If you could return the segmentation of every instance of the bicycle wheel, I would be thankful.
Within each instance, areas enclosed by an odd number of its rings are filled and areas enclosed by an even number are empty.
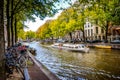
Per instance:
[[[21,56],[18,62],[19,62],[20,67],[24,68],[27,67],[27,62],[24,56]]]

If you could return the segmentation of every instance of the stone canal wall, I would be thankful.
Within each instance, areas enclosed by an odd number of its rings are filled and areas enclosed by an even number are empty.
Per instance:
[[[112,49],[120,49],[120,44],[111,44]]]
[[[38,80],[59,80],[59,78],[54,74],[47,69],[42,63],[37,60],[36,59],[33,55],[32,57],[32,54],[29,52],[28,51],[29,56],[30,56],[34,63],[34,66],[28,68],[29,73],[32,80],[35,80],[33,79]]]

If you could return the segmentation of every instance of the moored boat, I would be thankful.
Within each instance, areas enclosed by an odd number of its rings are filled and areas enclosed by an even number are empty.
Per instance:
[[[60,43],[56,43],[50,46],[54,47],[52,48],[56,48],[66,50],[80,52],[89,52],[89,48],[87,47],[83,44],[66,44]]]
[[[96,48],[100,48],[107,49],[111,49],[111,46],[105,45],[95,45]]]

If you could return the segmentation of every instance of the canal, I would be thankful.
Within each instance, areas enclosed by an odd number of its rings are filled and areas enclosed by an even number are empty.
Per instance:
[[[90,49],[90,52],[88,53],[84,53],[72,52],[59,50],[48,47],[44,47],[39,44],[40,43],[35,42],[34,43],[30,43],[29,46],[35,48],[37,51],[37,55],[35,57],[44,65],[52,72],[62,80],[120,80],[120,52],[119,50],[103,49]]]

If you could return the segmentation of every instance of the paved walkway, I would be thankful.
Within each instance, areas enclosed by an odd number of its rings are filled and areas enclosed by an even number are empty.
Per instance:
[[[30,80],[50,80],[40,69],[36,64],[34,64],[28,67],[28,71],[30,76]],[[14,70],[13,74],[9,75],[9,79],[8,77],[7,80],[23,80],[23,76],[15,70]]]
[[[34,65],[29,67],[28,69],[31,80],[50,80],[40,69],[35,63]]]

